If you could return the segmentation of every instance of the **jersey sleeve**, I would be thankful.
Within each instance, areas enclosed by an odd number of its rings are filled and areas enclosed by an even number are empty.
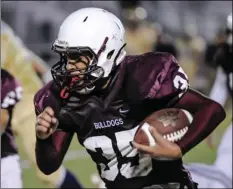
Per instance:
[[[34,103],[35,111],[36,115],[38,115],[43,112],[44,109],[48,106],[50,106],[54,111],[56,116],[59,109],[59,107],[60,103],[57,97],[54,92],[54,88],[53,90],[54,85],[53,81],[51,81],[45,85],[35,94],[34,99]]]
[[[50,107],[52,108],[54,112],[54,117],[58,118],[59,124],[59,125],[56,130],[67,132],[74,132],[74,128],[73,126],[79,124],[73,121],[78,119],[77,116],[73,119],[74,118],[70,119],[70,116],[73,116],[73,112],[67,111],[63,109],[67,109],[66,108],[59,95],[60,95],[59,89],[53,81],[51,81],[43,87],[35,94],[34,99],[35,114],[37,116],[43,112],[46,107]]]
[[[189,87],[189,82],[188,77],[187,75],[179,64],[175,57],[172,55],[167,53],[163,53],[160,58],[155,57],[155,59],[159,62],[156,64],[161,64],[159,71],[157,73],[159,74],[154,75],[152,84],[147,95],[147,98],[152,99],[158,99],[169,96],[174,97],[177,99],[181,98],[184,93],[186,92]],[[159,68],[155,64],[153,69],[155,70]]]
[[[12,108],[21,100],[22,96],[22,92],[23,90],[21,85],[19,81],[18,81],[9,73],[5,70],[1,69],[1,78],[2,82],[1,91],[1,108],[4,109],[10,109]]]

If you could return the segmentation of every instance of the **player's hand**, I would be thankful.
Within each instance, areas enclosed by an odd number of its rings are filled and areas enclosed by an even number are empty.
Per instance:
[[[153,158],[162,158],[177,159],[181,157],[182,157],[182,153],[180,147],[176,144],[165,139],[159,134],[155,128],[151,127],[149,129],[151,133],[155,140],[156,144],[155,146],[150,146],[139,144],[135,142],[132,142],[133,146],[135,147],[141,152],[148,154]]]
[[[49,137],[50,135],[54,133],[58,125],[58,121],[57,118],[54,117],[54,112],[52,108],[50,107],[46,107],[42,113],[38,116],[37,115],[36,124],[36,133],[37,137],[41,139],[45,139]]]

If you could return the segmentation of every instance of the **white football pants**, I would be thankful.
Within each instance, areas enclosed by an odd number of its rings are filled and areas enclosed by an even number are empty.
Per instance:
[[[23,187],[22,180],[20,164],[20,159],[18,153],[17,155],[13,155],[2,158],[1,159],[1,188],[21,188]]]
[[[231,124],[226,130],[223,136],[220,144],[218,148],[216,161],[213,165],[209,165],[198,163],[192,163],[184,166],[190,171],[190,172],[194,181],[198,183],[198,188],[232,188],[232,122]]]

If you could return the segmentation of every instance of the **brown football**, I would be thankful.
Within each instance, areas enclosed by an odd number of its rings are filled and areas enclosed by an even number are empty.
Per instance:
[[[178,141],[185,135],[188,130],[190,124],[192,123],[193,117],[187,110],[182,109],[170,108],[166,108],[168,109],[163,109],[155,112],[148,116],[139,126],[134,138],[134,141],[141,144],[148,145],[152,146],[155,145],[155,141],[151,134],[150,135],[149,126],[155,127],[160,134],[166,139],[172,142],[174,142]]]

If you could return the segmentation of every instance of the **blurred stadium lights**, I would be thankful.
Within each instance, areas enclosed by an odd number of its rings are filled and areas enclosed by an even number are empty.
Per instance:
[[[147,18],[147,11],[142,7],[136,7],[135,12],[136,17],[141,20],[143,20]]]

